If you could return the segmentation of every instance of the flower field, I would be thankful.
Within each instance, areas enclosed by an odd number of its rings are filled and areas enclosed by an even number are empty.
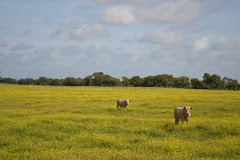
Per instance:
[[[144,159],[148,160],[165,159],[240,159],[240,91],[214,90],[178,89],[174,88],[112,87],[72,87],[34,86],[8,85],[0,84],[0,159],[54,159],[58,160],[67,159],[111,159],[115,160]],[[177,127],[174,123],[173,109],[177,106],[183,106],[188,105],[193,107],[191,119],[189,125],[180,123]],[[117,99],[130,99],[131,101],[126,112],[117,111],[116,102]]]

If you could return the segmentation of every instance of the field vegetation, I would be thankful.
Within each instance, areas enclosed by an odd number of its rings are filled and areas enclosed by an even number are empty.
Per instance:
[[[144,159],[148,160],[165,159],[240,159],[240,91],[218,90],[207,90],[147,87],[92,87],[80,86],[76,87],[56,86],[10,85],[0,84],[0,159],[72,159],[111,159],[115,160]],[[183,124],[176,126],[174,123],[173,108],[177,106],[183,106],[188,105],[194,107],[189,125]],[[130,99],[131,103],[128,107],[126,112],[117,111],[116,106],[116,99]]]

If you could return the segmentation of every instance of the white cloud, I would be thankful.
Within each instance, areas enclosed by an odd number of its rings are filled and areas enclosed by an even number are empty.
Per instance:
[[[158,30],[155,30],[148,32],[143,35],[140,39],[139,41],[142,42],[144,42],[152,44],[174,44],[172,43],[176,44],[182,41],[183,39],[183,37],[179,34],[178,33],[173,31]]]
[[[68,32],[73,29],[74,26],[78,24],[77,23],[74,19],[70,18],[66,18],[68,19],[65,19],[53,33],[52,33],[51,37],[56,37],[66,32]]]
[[[90,58],[107,58],[107,56],[113,56],[114,51],[111,49],[103,45],[93,44],[87,48],[85,52],[86,52],[87,56]]]
[[[139,41],[139,38],[135,35],[131,35],[124,40],[122,41],[127,44],[131,44]]]
[[[203,66],[207,68],[213,68],[216,70],[224,70],[228,69],[228,71],[231,71],[238,72],[236,68],[239,68],[240,54],[239,56],[240,46],[239,40],[226,38],[227,37],[221,37],[209,38],[205,37],[201,39],[200,39],[195,42],[194,47],[193,54],[190,54],[188,58],[189,62],[193,64],[194,65],[198,65]]]
[[[130,7],[120,6],[113,6],[115,7],[108,8],[101,13],[100,14],[99,19],[101,22],[113,24],[123,24],[123,25],[135,23],[136,19],[132,12],[134,10]]]
[[[216,9],[209,6],[204,5],[204,1],[200,0],[192,1],[194,0],[170,0],[166,1],[148,0],[140,0],[142,1],[132,0],[125,3],[119,0],[95,0],[98,2],[103,2],[113,4],[113,6],[111,6],[99,14],[99,20],[102,22],[112,24],[120,24],[127,25],[125,24],[144,23],[155,23],[178,24],[184,24],[190,21],[192,21],[209,14]]]
[[[22,43],[18,44],[11,48],[10,51],[15,51],[19,52],[20,51],[24,51],[32,49],[34,49],[34,46],[33,45],[29,45],[25,43]]]
[[[195,19],[205,14],[206,9],[200,9],[200,6],[202,1],[182,0],[172,0],[168,1],[164,1],[166,2],[161,5],[159,5],[152,7],[146,8],[141,11],[139,15],[140,19],[145,22],[149,22],[168,23],[184,23]]]
[[[203,37],[203,38],[196,40],[194,44],[194,49],[195,49],[200,52],[202,51],[200,50],[204,50],[205,53],[209,53],[210,54],[214,52],[223,53],[227,52],[232,53],[232,52],[240,49],[240,44],[237,40],[231,39],[225,37],[221,37],[215,38],[210,39],[206,37]]]
[[[84,52],[82,48],[77,46],[67,46],[62,48],[61,47],[60,51],[59,51],[61,56],[67,56],[74,57],[72,56],[80,55],[84,56]]]
[[[34,46],[29,44],[21,43],[9,49],[8,54],[6,54],[4,59],[6,60],[3,62],[9,65],[25,65],[37,63],[38,64],[46,64],[51,61],[51,56],[54,51],[54,48],[52,47],[38,47],[38,48]]]
[[[5,55],[9,58],[9,57],[13,58],[12,57],[18,62],[16,63],[24,64],[27,60],[28,58],[35,50],[36,49],[35,46],[28,44],[24,43],[20,43],[18,44],[17,44],[11,47],[7,50]]]
[[[56,50],[56,54],[54,55],[54,59],[53,64],[59,66],[69,66],[69,67],[74,65],[78,60],[82,60],[86,58],[87,56],[83,48],[82,47],[70,45],[71,46],[65,46],[61,47]]]
[[[102,25],[97,24],[93,25],[89,25],[88,23],[83,23],[85,24],[79,25],[73,29],[70,33],[70,39],[73,40],[85,41],[86,40],[93,39],[104,38],[108,36],[109,34],[104,26]]]
[[[240,43],[235,40],[224,37],[222,37],[215,39],[212,43],[210,49],[213,50],[218,50],[223,52],[228,51],[228,52],[234,50],[236,50],[240,48]]]
[[[194,48],[198,50],[205,49],[208,47],[208,43],[209,43],[207,38],[205,37],[201,39],[195,41],[194,46]]]
[[[57,37],[61,35],[64,35],[68,37],[69,39],[74,40],[83,41],[101,38],[104,38],[109,35],[108,31],[107,31],[106,27],[100,24],[90,24],[87,22],[80,23],[73,19],[69,18],[66,18],[63,23],[59,25],[59,27],[52,33],[51,37]]]

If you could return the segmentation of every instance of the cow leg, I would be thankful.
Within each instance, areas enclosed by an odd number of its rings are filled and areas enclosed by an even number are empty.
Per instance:
[[[175,118],[175,124],[178,125],[179,121],[179,119],[177,118]]]
[[[181,119],[183,125],[184,122],[184,121],[185,120]]]

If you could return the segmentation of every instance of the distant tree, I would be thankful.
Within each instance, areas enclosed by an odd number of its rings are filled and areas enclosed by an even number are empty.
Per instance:
[[[226,87],[230,90],[237,90],[239,85],[238,81],[236,80],[230,80],[232,81],[228,82],[228,85]]]
[[[211,75],[207,73],[205,73],[203,77],[203,82],[204,82],[212,89],[220,89],[224,88],[224,82],[225,81],[221,80],[221,77],[215,74]]]
[[[50,85],[51,81],[51,80],[45,77],[39,77],[39,79],[34,80],[34,84],[37,85]]]
[[[183,77],[178,77],[174,78],[174,87],[181,88],[185,88],[190,87],[190,81],[188,77],[182,76]]]
[[[76,85],[79,86],[83,86],[84,84],[83,85],[83,80],[80,78],[76,78]]]
[[[73,77],[68,77],[63,80],[63,85],[66,86],[76,86],[77,84],[76,79]]]
[[[40,77],[34,80],[31,78],[20,79],[18,80],[10,78],[4,78],[0,77],[0,83],[4,83],[24,85],[29,85],[33,84],[38,85],[48,85],[59,86],[63,85],[68,86],[132,86],[137,87],[141,86],[146,87],[169,87],[186,88],[190,87],[198,89],[223,89],[236,90],[240,89],[240,85],[236,79],[232,79],[227,77],[221,78],[220,76],[215,74],[211,75],[208,73],[203,74],[203,81],[196,78],[192,78],[191,81],[188,77],[184,76],[180,77],[174,77],[171,75],[165,74],[153,76],[149,76],[142,78],[139,76],[133,76],[132,78],[128,78],[124,76],[122,77],[122,81],[109,75],[102,72],[96,72],[84,78],[80,78],[68,77],[64,79],[53,79],[44,77]]]
[[[1,79],[0,83],[13,84],[17,84],[17,80],[16,79],[8,78],[1,78]]]
[[[50,84],[50,85],[55,86],[62,86],[63,84],[63,80],[61,79],[53,79]]]
[[[228,84],[231,79],[230,79],[227,77],[223,77],[222,81],[223,81],[225,85],[229,85]]]
[[[104,75],[103,81],[101,85],[104,86],[118,86],[122,83],[121,82],[118,78],[114,78],[109,75]]]
[[[192,78],[194,79],[191,79],[191,84],[193,88],[198,89],[208,89],[209,87],[205,82],[201,81],[196,78]]]
[[[124,76],[122,77],[123,81],[122,79],[122,85],[125,86],[130,86],[130,83],[128,78]]]
[[[199,89],[199,80],[196,78],[192,78],[191,80],[191,84],[193,88],[198,89]]]
[[[121,84],[121,81],[119,79],[115,78],[112,77],[112,76],[105,74],[102,72],[96,72],[91,76],[93,77],[92,82],[93,85],[96,86],[117,86]]]
[[[208,73],[204,73],[203,80],[203,82],[207,84],[211,84],[212,83],[210,79],[211,77],[212,76]]]
[[[165,74],[161,74],[163,75],[159,75],[155,76],[155,78],[154,85],[160,87],[173,87],[174,85],[174,77],[171,75]]]
[[[204,82],[203,81],[199,81],[200,90],[201,89],[210,89],[208,85]]]
[[[141,86],[143,81],[143,78],[142,78],[138,76],[133,76],[133,77],[129,79],[130,84],[136,87]]]
[[[103,85],[104,77],[104,73],[102,72],[95,72],[94,74],[93,72],[92,78],[93,76],[92,82],[93,86],[99,86]]]
[[[17,81],[19,83],[17,84],[24,85],[29,85],[34,84],[34,80],[31,78],[27,78],[25,79],[21,79]]]
[[[216,89],[222,89],[224,86],[224,81],[222,81],[220,76],[215,74],[214,73],[211,77],[212,84],[210,86],[211,88]]]
[[[142,86],[147,87],[152,87],[156,84],[154,84],[155,78],[154,76],[147,76],[149,77],[145,77],[142,82]]]
[[[93,77],[91,75],[86,77],[83,79],[83,84],[86,86],[92,86],[93,84]]]

